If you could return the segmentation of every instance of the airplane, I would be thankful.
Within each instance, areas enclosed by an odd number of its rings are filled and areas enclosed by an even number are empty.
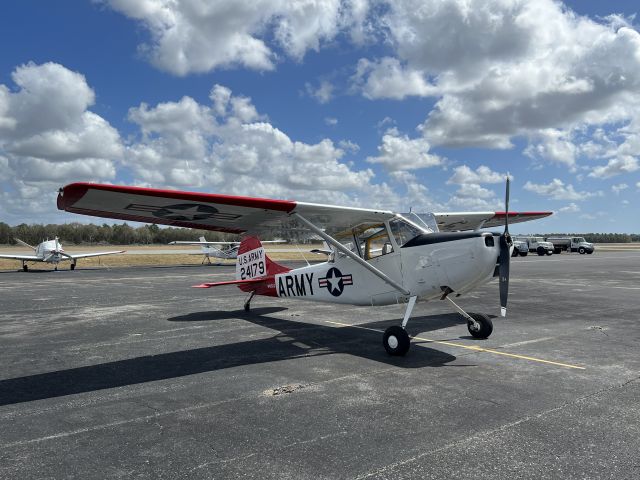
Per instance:
[[[40,262],[53,263],[57,272],[58,264],[62,261],[68,260],[72,262],[70,266],[70,270],[74,270],[78,259],[107,255],[118,254],[124,253],[126,251],[113,251],[79,254],[69,254],[64,251],[58,237],[55,237],[54,240],[46,240],[34,247],[19,239],[15,238],[16,242],[23,246],[34,250],[35,255],[20,255],[0,254],[0,258],[20,260],[22,264],[23,271],[27,272],[29,269],[27,262]]]
[[[468,331],[474,338],[488,338],[494,329],[491,319],[483,313],[467,313],[452,300],[497,277],[499,285],[500,314],[506,317],[512,242],[508,229],[509,224],[546,217],[553,212],[508,212],[510,179],[506,178],[505,212],[484,212],[440,213],[436,215],[401,214],[392,211],[325,205],[304,202],[88,183],[72,183],[59,190],[57,205],[60,210],[87,215],[232,233],[244,235],[238,250],[235,280],[201,284],[194,287],[205,288],[235,285],[248,294],[243,306],[248,312],[254,295],[258,295],[343,304],[377,306],[403,303],[407,304],[401,325],[393,325],[384,332],[383,345],[389,355],[404,356],[409,350],[410,338],[406,328],[417,298],[424,300],[447,299],[456,311],[466,319]],[[332,250],[326,261],[293,269],[272,261],[266,254],[257,235],[296,225],[322,238]],[[486,232],[481,228],[504,225],[503,233]]]
[[[240,242],[236,241],[207,241],[205,237],[201,236],[198,241],[173,241],[168,244],[175,245],[177,244],[201,246],[201,251],[204,256],[202,263],[204,264],[206,260],[210,266],[211,264],[211,257],[223,259],[236,259]],[[284,243],[284,240],[276,240],[274,241],[262,241],[262,243]],[[227,247],[219,248],[214,245],[225,245]]]

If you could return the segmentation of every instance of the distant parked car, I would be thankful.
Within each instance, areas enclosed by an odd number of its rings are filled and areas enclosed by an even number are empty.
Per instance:
[[[529,249],[527,242],[518,240],[514,240],[513,243],[513,247],[512,257],[515,257],[519,255],[524,257],[528,255]]]

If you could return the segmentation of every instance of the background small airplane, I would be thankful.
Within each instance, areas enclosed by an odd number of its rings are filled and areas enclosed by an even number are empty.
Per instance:
[[[22,264],[23,271],[28,271],[28,267],[27,262],[43,262],[55,264],[55,270],[58,270],[58,264],[62,261],[71,261],[70,269],[74,271],[78,259],[99,256],[124,253],[124,251],[112,251],[91,253],[79,254],[67,254],[64,250],[57,236],[54,240],[47,240],[34,247],[19,239],[15,239],[19,244],[34,250],[35,255],[20,255],[0,254],[0,258],[20,260]]]
[[[201,236],[198,241],[173,241],[169,243],[173,245],[176,244],[200,246],[201,248],[201,252],[204,256],[202,263],[206,261],[211,265],[211,257],[222,259],[236,259],[238,254],[240,243],[235,241],[230,242],[224,241],[207,241],[205,237]],[[273,241],[262,241],[262,243],[285,243],[285,240],[275,240]],[[225,246],[221,248],[216,246]]]

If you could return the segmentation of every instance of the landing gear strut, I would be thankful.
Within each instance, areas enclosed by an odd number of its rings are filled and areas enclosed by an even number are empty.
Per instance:
[[[401,326],[392,326],[386,329],[383,336],[383,345],[388,354],[395,356],[405,356],[410,347],[410,338],[405,329],[416,301],[417,296],[411,296],[409,300]]]
[[[448,295],[445,299],[449,300],[459,314],[467,320],[467,327],[469,332],[474,338],[485,339],[489,337],[493,330],[493,325],[491,320],[487,315],[480,313],[468,313],[456,304]]]
[[[252,299],[255,294],[255,290],[253,291],[252,291],[246,300],[244,304],[244,308],[245,312],[249,312],[250,310],[250,303]]]

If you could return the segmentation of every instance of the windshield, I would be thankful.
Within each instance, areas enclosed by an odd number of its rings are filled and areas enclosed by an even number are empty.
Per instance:
[[[576,237],[575,239],[574,237],[574,242],[579,243],[586,243],[586,239],[585,241],[584,237]]]
[[[401,214],[404,218],[415,224],[421,228],[426,231],[420,233],[431,233],[439,231],[436,220],[435,216],[431,213],[419,213],[412,212]]]
[[[389,222],[391,232],[394,237],[397,244],[401,247],[410,240],[424,232],[419,229],[415,226],[407,222],[400,218],[395,218]]]

